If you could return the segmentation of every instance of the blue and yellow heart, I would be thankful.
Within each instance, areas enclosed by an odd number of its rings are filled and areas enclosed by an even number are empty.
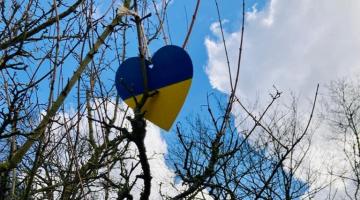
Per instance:
[[[148,85],[149,92],[155,94],[148,99],[142,109],[145,113],[145,118],[160,127],[166,130],[170,129],[178,114],[185,100],[190,87],[193,75],[193,65],[190,57],[184,49],[180,47],[172,45],[168,45],[159,49],[153,56],[150,61],[146,61]],[[144,91],[144,83],[142,75],[141,62],[140,57],[132,57],[127,59],[121,64],[116,73],[115,82],[117,90],[119,95],[129,107],[134,109],[136,105],[135,100],[140,101]]]

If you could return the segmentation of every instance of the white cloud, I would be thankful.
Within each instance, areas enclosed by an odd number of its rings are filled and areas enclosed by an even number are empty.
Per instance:
[[[161,195],[162,194],[172,196],[176,194],[177,192],[176,188],[173,187],[175,174],[166,164],[165,159],[165,154],[167,154],[167,145],[165,140],[161,137],[160,128],[147,121],[146,134],[145,140],[146,152],[149,159],[149,163],[151,171],[152,179],[152,183],[150,199],[153,200],[162,199]],[[135,186],[131,193],[135,199],[139,199],[142,190],[142,186],[141,181]],[[106,106],[108,116],[112,116],[114,111],[114,103],[109,102],[107,108]],[[136,150],[135,145],[129,145],[129,154],[135,153],[134,158],[137,157],[135,152]],[[120,109],[118,112],[120,116],[118,117],[122,120],[124,112],[120,110],[126,108],[126,104],[122,104]],[[140,166],[134,171],[134,175],[142,174]],[[126,120],[124,126],[130,128],[130,123]],[[129,170],[131,165],[135,163],[135,160],[128,163]],[[112,174],[116,177],[118,174],[115,169]],[[129,109],[128,114],[132,115],[131,109]],[[99,116],[105,116],[103,112]],[[161,193],[160,195],[160,183],[161,185]],[[112,195],[116,198],[116,193]],[[121,120],[117,121],[120,123]],[[117,124],[118,126],[121,124]],[[135,177],[132,178],[135,179]]]
[[[149,162],[151,169],[151,173],[153,177],[152,182],[152,189],[150,199],[156,200],[157,199],[162,199],[159,192],[160,190],[160,183],[161,185],[161,190],[162,194],[166,195],[173,196],[177,193],[176,189],[173,187],[175,174],[166,164],[164,155],[167,154],[167,145],[165,140],[161,137],[160,132],[160,128],[148,122],[147,130],[147,134],[145,140],[145,144],[147,148],[147,154],[150,159]]]
[[[155,200],[162,199],[160,192],[160,182],[161,184],[161,194],[171,196],[175,196],[178,191],[185,188],[181,184],[175,184],[175,174],[167,165],[165,161],[165,154],[167,154],[167,145],[165,140],[161,137],[160,128],[147,121],[147,131],[145,139],[146,152],[149,160],[152,178],[152,183],[150,199]],[[107,116],[113,116],[115,112],[117,112],[117,119],[114,125],[120,126],[125,113],[126,106],[123,102],[116,111],[115,107],[115,102],[111,100],[98,99],[91,104],[92,107],[100,108],[95,112],[93,112],[93,118],[98,120],[103,119]],[[77,133],[67,131],[64,126],[54,124],[52,128],[51,141],[57,143],[62,140],[66,144],[64,137],[67,133],[71,138]],[[77,118],[73,117],[78,113],[73,109],[71,109],[66,112],[60,114],[56,117],[61,123],[73,124],[77,123]],[[69,155],[68,148],[58,148],[54,154],[61,165],[66,166],[69,159]],[[137,162],[137,150],[134,144],[130,144],[126,153],[127,156],[135,159],[129,159],[125,166],[129,168]],[[93,123],[94,135],[95,140],[100,144],[103,143],[103,127],[98,123]],[[88,122],[86,117],[82,117],[80,123],[81,137],[88,137]],[[139,180],[131,192],[131,193],[135,199],[139,199],[143,185]],[[121,167],[119,166],[111,170],[110,177],[115,183],[121,180],[119,176]],[[134,170],[131,180],[135,180],[135,176],[142,173],[140,165]],[[90,194],[96,196],[97,199],[103,199],[105,195],[103,192],[97,192]],[[81,161],[85,162],[89,159],[89,155],[79,158],[79,162]],[[123,125],[123,127],[130,128],[131,126],[127,119]],[[118,194],[114,191],[109,193],[111,197],[116,198]],[[91,188],[93,191],[97,191],[97,187],[95,183]],[[130,108],[126,115],[133,115]],[[123,150],[123,144],[118,147],[119,151]],[[54,174],[55,180],[60,181],[60,179]],[[111,133],[110,138],[115,137],[115,133]],[[38,173],[43,174],[41,170]],[[40,188],[40,185],[35,186]]]
[[[167,142],[162,138],[160,128],[148,121],[147,120],[145,143],[147,156],[148,156],[152,179],[151,192],[149,199],[154,200],[163,199],[162,195],[170,197],[175,196],[180,192],[188,187],[178,180],[175,184],[175,173],[166,163],[165,156],[168,152]],[[105,116],[114,116],[114,113],[117,112],[117,119],[114,124],[119,127],[123,121],[122,127],[128,128],[131,132],[131,123],[127,120],[122,120],[127,116],[133,116],[133,111],[129,109],[125,116],[126,104],[122,102],[116,111],[115,106],[115,102],[111,100],[98,99],[91,103],[91,107],[98,108],[96,112],[92,112],[94,119],[100,120],[100,119],[104,120]],[[52,128],[51,141],[57,143],[60,141],[64,141],[61,143],[67,144],[63,136],[67,134],[73,137],[77,133],[67,131],[64,125],[54,124]],[[137,149],[132,142],[127,148],[124,158],[125,157],[129,158],[125,164],[126,169],[129,170],[138,162]],[[58,121],[62,123],[73,124],[77,124],[76,110],[71,108],[66,112],[62,113],[57,116]],[[68,148],[58,148],[54,154],[61,165],[66,166],[69,159],[69,153]],[[103,127],[98,123],[93,123],[94,137],[99,144],[103,144]],[[81,137],[87,138],[89,133],[87,117],[82,117],[80,123],[80,130]],[[143,184],[141,180],[138,180],[130,193],[132,194],[134,199],[140,199],[140,195],[143,189]],[[120,177],[121,167],[117,165],[110,172],[110,177],[114,182],[118,182],[122,180]],[[91,187],[92,191],[98,191],[92,193],[87,197],[92,197],[98,199],[104,199],[105,195],[103,191],[99,191],[98,186],[95,184]],[[137,175],[142,173],[141,167],[139,164],[130,177],[130,181],[134,181]],[[79,158],[79,162],[85,163],[89,159],[89,155],[85,155]],[[212,199],[206,195],[208,191],[204,190],[202,194],[195,195],[200,199],[204,199],[202,195],[205,195],[206,199]],[[117,198],[117,191],[111,191],[109,194],[111,198]],[[125,143],[119,145],[118,150],[122,152]],[[111,132],[109,136],[110,139],[116,137],[115,133]],[[60,179],[57,174],[53,176],[55,180],[60,182]],[[39,173],[43,175],[45,173],[40,170]],[[36,185],[39,188],[44,186]],[[101,172],[106,169],[100,169]],[[39,185],[43,182],[39,181]],[[59,196],[58,192],[55,196]],[[100,182],[97,184],[102,185]]]
[[[359,56],[360,48],[360,1],[352,0],[341,1],[335,0],[320,0],[316,1],[306,0],[291,1],[285,0],[271,0],[261,12],[254,7],[247,15],[247,21],[245,31],[243,61],[241,67],[240,80],[238,93],[242,98],[254,99],[259,95],[260,99],[266,98],[273,84],[282,91],[288,92],[290,90],[300,93],[302,97],[311,98],[318,82],[322,86],[332,80],[344,77],[357,77],[360,73],[360,60]],[[337,146],[335,142],[328,139],[331,137],[326,127],[320,127],[314,136],[311,151],[311,160],[306,160],[313,170],[318,169],[321,175],[317,183],[332,178],[326,174],[328,169],[323,166],[336,163],[334,170],[340,171],[346,169],[342,154],[342,147]],[[211,30],[217,39],[206,38],[205,42],[209,58],[206,70],[213,87],[223,92],[228,92],[230,88],[224,51],[219,32],[219,26],[215,24],[211,26]],[[232,71],[235,72],[237,61],[240,38],[241,33],[239,32],[225,33]],[[336,182],[333,186],[339,195],[343,195],[344,189],[342,184]]]
[[[317,82],[324,83],[330,80],[347,75],[360,72],[360,59],[357,58],[360,51],[360,27],[359,14],[360,1],[343,1],[331,0],[311,1],[307,0],[297,1],[290,1],[280,0],[270,2],[268,6],[262,11],[251,12],[252,17],[246,25],[245,34],[245,42],[242,67],[240,78],[240,85],[242,93],[248,95],[260,90],[268,90],[274,83],[283,90],[294,89],[299,90],[303,93],[313,92]],[[219,40],[206,39],[205,43],[208,49],[209,61],[207,68],[207,72],[214,87],[223,91],[228,89],[227,73],[219,30],[213,30],[219,26],[213,25],[212,30]],[[240,36],[240,32],[225,33],[232,66],[236,66]]]

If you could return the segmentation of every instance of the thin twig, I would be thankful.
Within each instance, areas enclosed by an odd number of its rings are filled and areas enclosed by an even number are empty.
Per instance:
[[[192,31],[196,18],[200,4],[200,0],[197,0],[197,2],[194,12],[192,16],[192,20],[188,31],[187,32],[185,39],[183,43],[182,48],[184,48],[185,49],[187,45],[189,39],[192,32]]]

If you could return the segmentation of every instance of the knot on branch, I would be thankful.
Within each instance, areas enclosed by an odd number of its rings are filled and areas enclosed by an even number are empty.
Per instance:
[[[132,133],[130,139],[137,144],[143,143],[144,137],[145,139],[146,129],[146,122],[144,118],[143,119],[143,114],[136,114],[134,118],[129,117],[127,118],[130,122],[132,127]]]

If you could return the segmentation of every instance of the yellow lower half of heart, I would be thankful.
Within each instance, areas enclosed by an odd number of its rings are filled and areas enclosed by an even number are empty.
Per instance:
[[[158,93],[148,98],[142,110],[144,112],[145,110],[145,118],[158,126],[163,129],[168,131],[171,127],[181,109],[182,106],[185,100],[191,84],[192,78],[184,81],[180,82],[164,87],[157,89]],[[135,102],[134,97],[130,97],[124,101],[128,106],[134,109],[135,107]],[[142,98],[142,94],[135,97],[139,102]]]

